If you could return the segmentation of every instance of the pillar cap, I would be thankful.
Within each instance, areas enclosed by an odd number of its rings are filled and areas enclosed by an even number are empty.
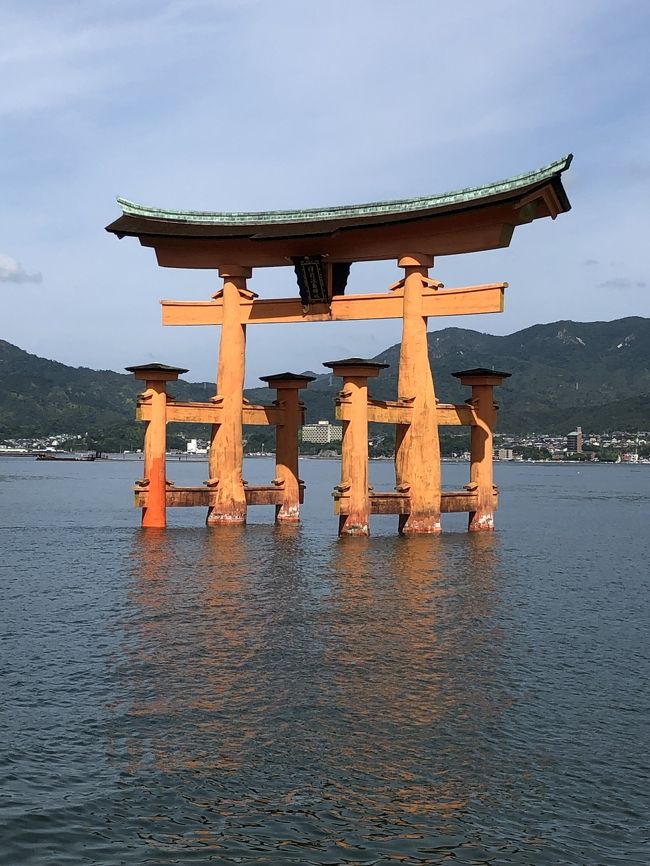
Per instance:
[[[340,376],[348,375],[366,377],[374,377],[378,375],[381,370],[389,367],[391,365],[384,363],[355,357],[333,361],[323,362],[323,366],[327,367],[332,369],[335,375]]]
[[[221,278],[235,277],[248,278],[252,277],[252,267],[247,266],[232,264],[229,265],[223,264],[218,266],[218,273]]]
[[[144,364],[125,367],[127,371],[135,374],[136,379],[153,380],[172,381],[177,379],[179,375],[187,373],[188,369],[176,367],[159,363]]]
[[[307,387],[308,383],[315,380],[315,376],[304,374],[298,374],[290,372],[283,372],[285,373],[272,374],[265,376],[260,376],[259,379],[267,383],[271,387],[276,387],[284,383],[290,387],[302,388]]]
[[[480,367],[461,371],[453,372],[451,375],[459,379],[462,384],[480,384],[499,385],[504,378],[508,378],[513,374],[506,372],[493,370],[489,368]]]
[[[403,268],[408,267],[425,267],[429,268],[433,267],[434,261],[434,256],[431,254],[415,252],[405,253],[398,258],[398,266]]]

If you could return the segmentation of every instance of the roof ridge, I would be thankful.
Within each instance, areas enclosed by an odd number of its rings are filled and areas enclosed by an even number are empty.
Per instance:
[[[202,224],[256,225],[280,223],[321,221],[325,219],[341,219],[421,210],[474,200],[510,191],[558,176],[570,166],[573,157],[571,153],[560,159],[540,168],[489,184],[465,188],[436,195],[365,203],[356,205],[339,205],[322,208],[314,208],[252,212],[223,212],[180,210],[167,210],[136,203],[118,196],[117,201],[125,215],[148,217],[154,219]]]

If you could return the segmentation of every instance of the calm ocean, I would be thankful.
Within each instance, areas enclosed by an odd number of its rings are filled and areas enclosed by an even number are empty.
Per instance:
[[[330,494],[339,472],[336,461],[302,460],[307,496],[301,527],[274,527],[271,509],[251,509],[249,527],[205,530],[201,509],[170,510],[170,530],[141,532],[130,489],[141,468],[136,462],[44,463],[25,458],[1,458],[0,463],[0,834],[0,864],[46,866],[93,864],[480,864],[646,866],[650,861],[650,697],[649,692],[650,466],[496,465],[502,503],[493,535],[467,535],[464,515],[448,515],[444,536],[406,539],[395,535],[396,518],[374,518],[372,539],[337,539]],[[169,477],[179,483],[202,483],[207,465],[170,461]],[[275,474],[270,459],[248,460],[247,480],[269,483]],[[376,489],[392,487],[392,464],[375,461],[370,468]],[[467,481],[468,465],[444,465],[448,487]]]

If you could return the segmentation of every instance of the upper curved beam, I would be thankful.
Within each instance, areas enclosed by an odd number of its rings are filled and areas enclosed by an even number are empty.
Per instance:
[[[570,154],[544,167],[518,175],[506,180],[431,196],[350,205],[294,210],[279,210],[260,212],[221,212],[174,210],[161,209],[140,204],[118,197],[117,201],[124,215],[204,225],[250,226],[269,225],[283,225],[289,223],[309,223],[334,220],[355,220],[375,216],[379,217],[408,214],[419,211],[432,210],[459,204],[465,204],[504,193],[508,193],[554,178],[568,168],[574,156]],[[570,205],[565,195],[565,210],[569,209]]]
[[[215,212],[168,210],[150,207],[118,198],[123,214],[105,229],[119,237],[136,236],[143,245],[155,248],[159,263],[163,266],[213,268],[225,263],[252,266],[285,265],[292,256],[326,255],[332,263],[393,258],[411,252],[446,255],[508,246],[515,227],[538,218],[557,215],[571,208],[560,178],[572,161],[571,154],[547,166],[503,181],[442,194],[401,200],[298,210],[255,212]]]

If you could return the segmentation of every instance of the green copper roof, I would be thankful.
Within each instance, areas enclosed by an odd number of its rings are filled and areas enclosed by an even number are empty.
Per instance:
[[[151,219],[177,221],[196,224],[219,225],[249,225],[316,222],[331,219],[355,218],[432,209],[479,200],[491,196],[515,191],[547,180],[562,173],[569,167],[572,158],[571,154],[544,167],[496,183],[475,187],[470,187],[444,194],[400,200],[385,201],[356,205],[349,205],[297,210],[254,212],[218,212],[165,210],[141,205],[118,197],[117,201],[125,215],[147,217]]]

